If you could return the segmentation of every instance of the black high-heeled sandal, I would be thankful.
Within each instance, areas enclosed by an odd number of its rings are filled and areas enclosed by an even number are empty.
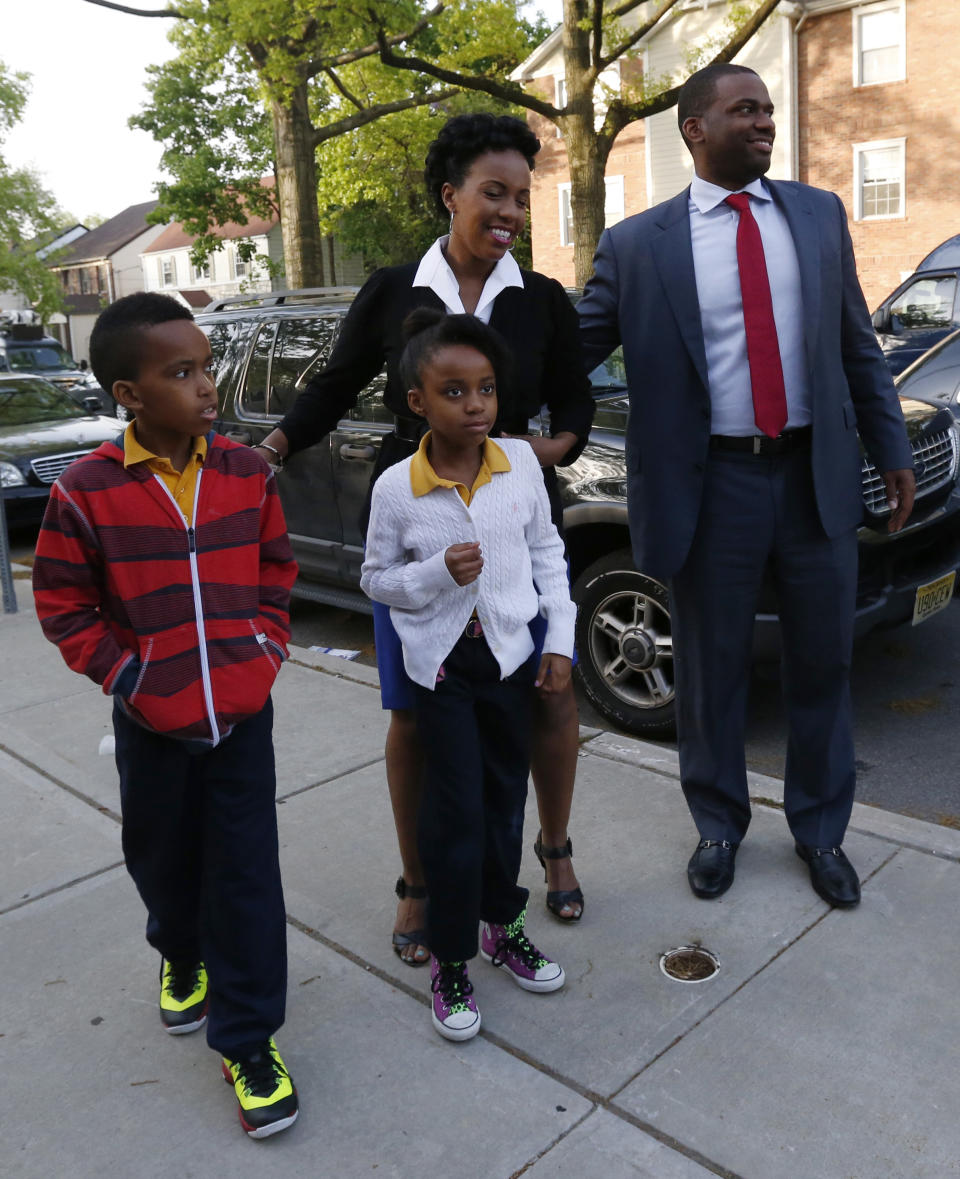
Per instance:
[[[581,918],[586,904],[580,887],[573,889],[548,891],[546,895],[546,908],[559,920],[566,923],[578,922]],[[546,883],[547,879],[546,859],[555,860],[572,858],[572,842],[568,836],[565,846],[559,847],[544,846],[541,831],[538,835],[533,849],[544,871]],[[567,915],[562,912],[564,906],[579,904],[580,908],[579,912]]]
[[[400,960],[411,967],[419,967],[427,964],[430,960],[429,954],[422,961],[415,958],[404,958],[402,952],[406,948],[410,946],[421,946],[428,950],[427,934],[425,929],[417,929],[407,932],[401,932],[394,930],[392,934],[392,948]],[[414,886],[407,884],[401,875],[397,880],[395,887],[395,893],[400,900],[409,899],[424,899],[428,896],[426,886]]]

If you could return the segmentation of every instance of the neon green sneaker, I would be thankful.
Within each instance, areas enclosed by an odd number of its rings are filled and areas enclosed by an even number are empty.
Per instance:
[[[159,1004],[161,1019],[168,1032],[175,1035],[190,1033],[202,1027],[207,1020],[208,998],[207,976],[203,963],[170,962],[164,959],[161,964],[160,978],[161,988]]]
[[[242,1126],[250,1137],[259,1139],[268,1137],[291,1126],[298,1116],[298,1098],[296,1089],[272,1038],[260,1045],[254,1053],[242,1059],[233,1061],[223,1058],[222,1069],[225,1081],[233,1085],[239,1105],[239,1115]]]

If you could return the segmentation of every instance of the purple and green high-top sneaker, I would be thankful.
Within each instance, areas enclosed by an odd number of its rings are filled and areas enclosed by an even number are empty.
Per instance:
[[[474,1037],[480,1029],[481,1017],[474,997],[465,962],[442,963],[431,955],[431,990],[433,995],[431,1008],[433,1025],[440,1035],[453,1041],[463,1041]]]
[[[542,954],[527,938],[524,931],[525,908],[513,922],[506,926],[485,922],[481,924],[481,956],[497,967],[504,968],[519,986],[528,991],[545,993],[557,990],[564,985],[565,975],[562,967]]]

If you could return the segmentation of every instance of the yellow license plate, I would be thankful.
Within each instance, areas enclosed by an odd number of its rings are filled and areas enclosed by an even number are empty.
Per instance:
[[[956,573],[952,572],[932,582],[917,588],[912,624],[916,625],[926,620],[946,607],[952,599],[956,577]]]

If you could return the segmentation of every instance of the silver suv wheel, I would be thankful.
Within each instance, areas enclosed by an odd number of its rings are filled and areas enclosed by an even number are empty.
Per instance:
[[[578,605],[577,632],[578,676],[589,699],[603,716],[628,732],[653,737],[672,737],[675,731],[675,698],[672,632],[667,592],[662,584],[634,570],[630,551],[624,548],[591,564],[577,580],[573,596]]]

